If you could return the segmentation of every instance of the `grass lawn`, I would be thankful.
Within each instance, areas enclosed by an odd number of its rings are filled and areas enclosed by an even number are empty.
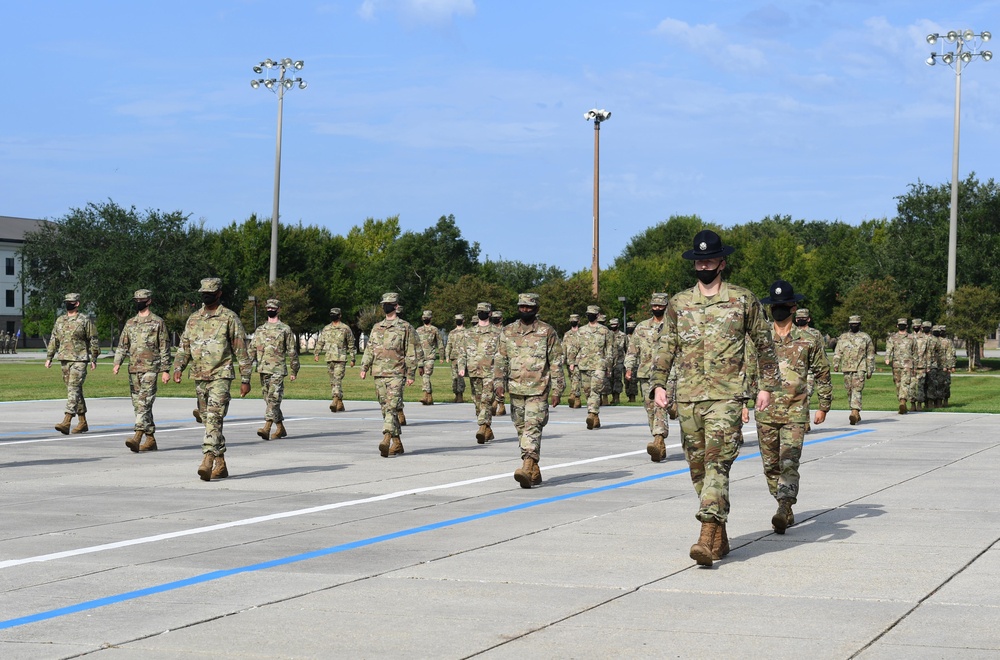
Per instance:
[[[0,401],[48,399],[64,399],[66,394],[58,364],[46,370],[41,360],[27,360],[23,362],[0,362]],[[947,411],[1000,414],[1000,359],[987,359],[982,371],[971,374],[962,371],[966,364],[963,359],[952,379],[952,394]],[[286,399],[305,399],[326,400],[330,398],[329,380],[325,363],[313,362],[311,354],[304,356],[303,365],[295,382],[286,381],[285,394]],[[89,372],[85,386],[85,395],[89,397],[125,397],[129,395],[128,379],[124,367],[117,376],[112,373],[112,361],[108,355],[99,361],[97,369]],[[877,373],[866,383],[864,394],[864,409],[894,411],[898,406],[890,371],[880,356]],[[372,377],[362,382],[356,369],[348,368],[343,385],[345,399],[375,401],[375,391]],[[440,361],[436,366],[432,378],[436,401],[452,401],[450,366]],[[160,384],[158,396],[194,398],[194,383],[186,374],[181,384]],[[843,410],[848,408],[842,375],[834,373],[833,378],[834,393],[833,408]],[[405,390],[405,401],[419,401],[422,395],[419,380]],[[255,373],[249,398],[260,398],[259,378]],[[233,388],[234,396],[238,396],[238,380]],[[467,387],[467,402],[472,394]]]

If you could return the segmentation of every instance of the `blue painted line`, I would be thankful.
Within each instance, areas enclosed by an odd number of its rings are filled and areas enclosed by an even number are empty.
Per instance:
[[[687,467],[576,492],[559,495],[473,514],[307,552],[236,568],[214,571],[193,577],[97,599],[0,622],[0,630],[42,621],[116,604],[236,575],[264,570],[348,551],[388,541],[549,504],[632,486],[690,472]],[[872,432],[874,429],[861,429],[847,433],[814,440],[804,444],[816,444]],[[758,452],[738,457],[738,461],[760,456]]]

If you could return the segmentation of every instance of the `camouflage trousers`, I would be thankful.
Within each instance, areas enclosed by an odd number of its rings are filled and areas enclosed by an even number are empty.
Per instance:
[[[849,404],[850,409],[862,410],[862,392],[865,386],[866,374],[863,372],[845,372],[843,375],[845,388],[848,394]]]
[[[477,423],[481,425],[485,424],[490,425],[492,421],[492,407],[495,399],[494,384],[494,378],[474,377],[470,376],[469,379],[477,416]]]
[[[606,374],[605,370],[580,370],[579,368],[575,371],[581,371],[581,376],[582,390],[581,394],[586,397],[588,413],[598,414],[600,410],[601,400],[601,395],[605,393],[606,379]]]
[[[927,371],[922,368],[917,368],[914,373],[911,379],[911,386],[909,399],[913,402],[923,403],[926,399],[926,391],[925,387]]]
[[[518,434],[521,458],[531,457],[536,461],[540,460],[540,451],[542,430],[549,420],[549,409],[548,392],[541,395],[523,396],[511,394],[511,417]]]
[[[951,391],[951,387],[952,375],[950,371],[946,371],[944,374],[943,399],[950,399]]]
[[[130,393],[135,415],[135,421],[134,430],[148,434],[155,434],[155,424],[153,419],[152,408],[156,398],[159,374],[155,372],[148,372],[144,373],[129,373]]]
[[[346,371],[346,362],[338,361],[331,361],[327,363],[331,389],[331,398],[343,398],[343,389],[342,384]]]
[[[280,374],[260,373],[261,393],[266,405],[265,416],[265,421],[271,421],[276,423],[283,422],[283,415],[280,407],[283,399],[284,389],[284,375]]]
[[[570,394],[576,397],[580,397],[582,393],[582,377],[580,369],[575,369],[570,372],[568,380],[570,384]]]
[[[423,369],[421,387],[423,392],[428,393],[432,393],[433,391],[431,377],[434,370],[435,362],[433,359],[427,359],[422,364]]]
[[[906,400],[910,399],[910,395],[912,374],[912,369],[905,368],[900,366],[892,365],[892,373],[898,400]]]
[[[226,442],[223,433],[223,420],[228,412],[228,408],[231,398],[231,389],[232,379],[218,379],[214,380],[195,380],[195,390],[205,429],[202,449],[204,453],[212,453],[217,456],[223,455],[226,450]]]
[[[88,363],[84,361],[69,361],[63,360],[61,364],[62,376],[67,389],[67,403],[65,412],[72,415],[85,414],[87,409],[83,391],[83,385],[86,379]]]
[[[628,397],[634,397],[638,396],[639,392],[639,382],[638,378],[634,376],[630,379],[624,379],[624,391]]]
[[[726,523],[730,508],[729,489],[729,475],[732,464],[738,456],[743,440],[741,429],[741,412],[744,402],[736,400],[712,400],[693,402],[677,402],[682,436],[682,446],[689,466],[691,478],[701,503],[696,518],[703,522]]]
[[[927,375],[925,388],[926,392],[926,398],[932,400],[943,399],[944,383],[944,370],[935,367],[930,369]]]
[[[651,435],[661,435],[665,438],[668,434],[667,408],[657,406],[653,400],[649,396],[649,378],[638,379],[638,387],[648,419]]]
[[[619,394],[623,391],[624,363],[616,363],[611,371],[611,375],[610,392]]]
[[[452,378],[452,390],[454,394],[464,394],[466,387],[465,378],[458,375],[458,366],[456,361],[450,362]]]
[[[396,412],[402,408],[402,399],[405,380],[403,376],[393,376],[389,377],[375,377],[375,387],[383,418],[383,433],[389,433],[393,437],[400,437],[401,429]]]
[[[799,467],[805,433],[805,423],[765,424],[757,421],[758,438],[764,473],[770,493],[776,500],[789,499],[791,504],[796,504],[800,478]]]

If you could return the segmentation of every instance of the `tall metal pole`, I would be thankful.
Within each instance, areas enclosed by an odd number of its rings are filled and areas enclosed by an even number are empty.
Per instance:
[[[948,266],[946,292],[950,299],[956,288],[957,247],[958,200],[959,178],[959,154],[961,82],[962,58],[958,57],[955,62],[956,81],[955,98],[954,132],[952,174],[948,253]]]
[[[278,85],[278,107],[276,153],[275,160],[274,187],[272,215],[271,242],[269,280],[269,285],[274,286],[277,278],[278,227],[280,184],[280,174],[282,127],[283,97],[284,87],[283,82]],[[281,81],[284,81],[284,70],[282,70]]]
[[[600,120],[595,118],[594,123],[594,183],[593,206],[593,241],[592,264],[592,294],[594,299],[597,300],[599,296],[599,150]]]

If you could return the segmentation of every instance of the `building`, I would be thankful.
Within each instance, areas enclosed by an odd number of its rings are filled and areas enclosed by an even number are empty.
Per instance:
[[[26,302],[20,281],[21,273],[21,264],[18,251],[24,243],[25,234],[36,229],[45,221],[32,219],[4,216],[0,216],[0,331],[15,333],[22,328],[23,308]],[[23,334],[20,346],[25,346]]]

